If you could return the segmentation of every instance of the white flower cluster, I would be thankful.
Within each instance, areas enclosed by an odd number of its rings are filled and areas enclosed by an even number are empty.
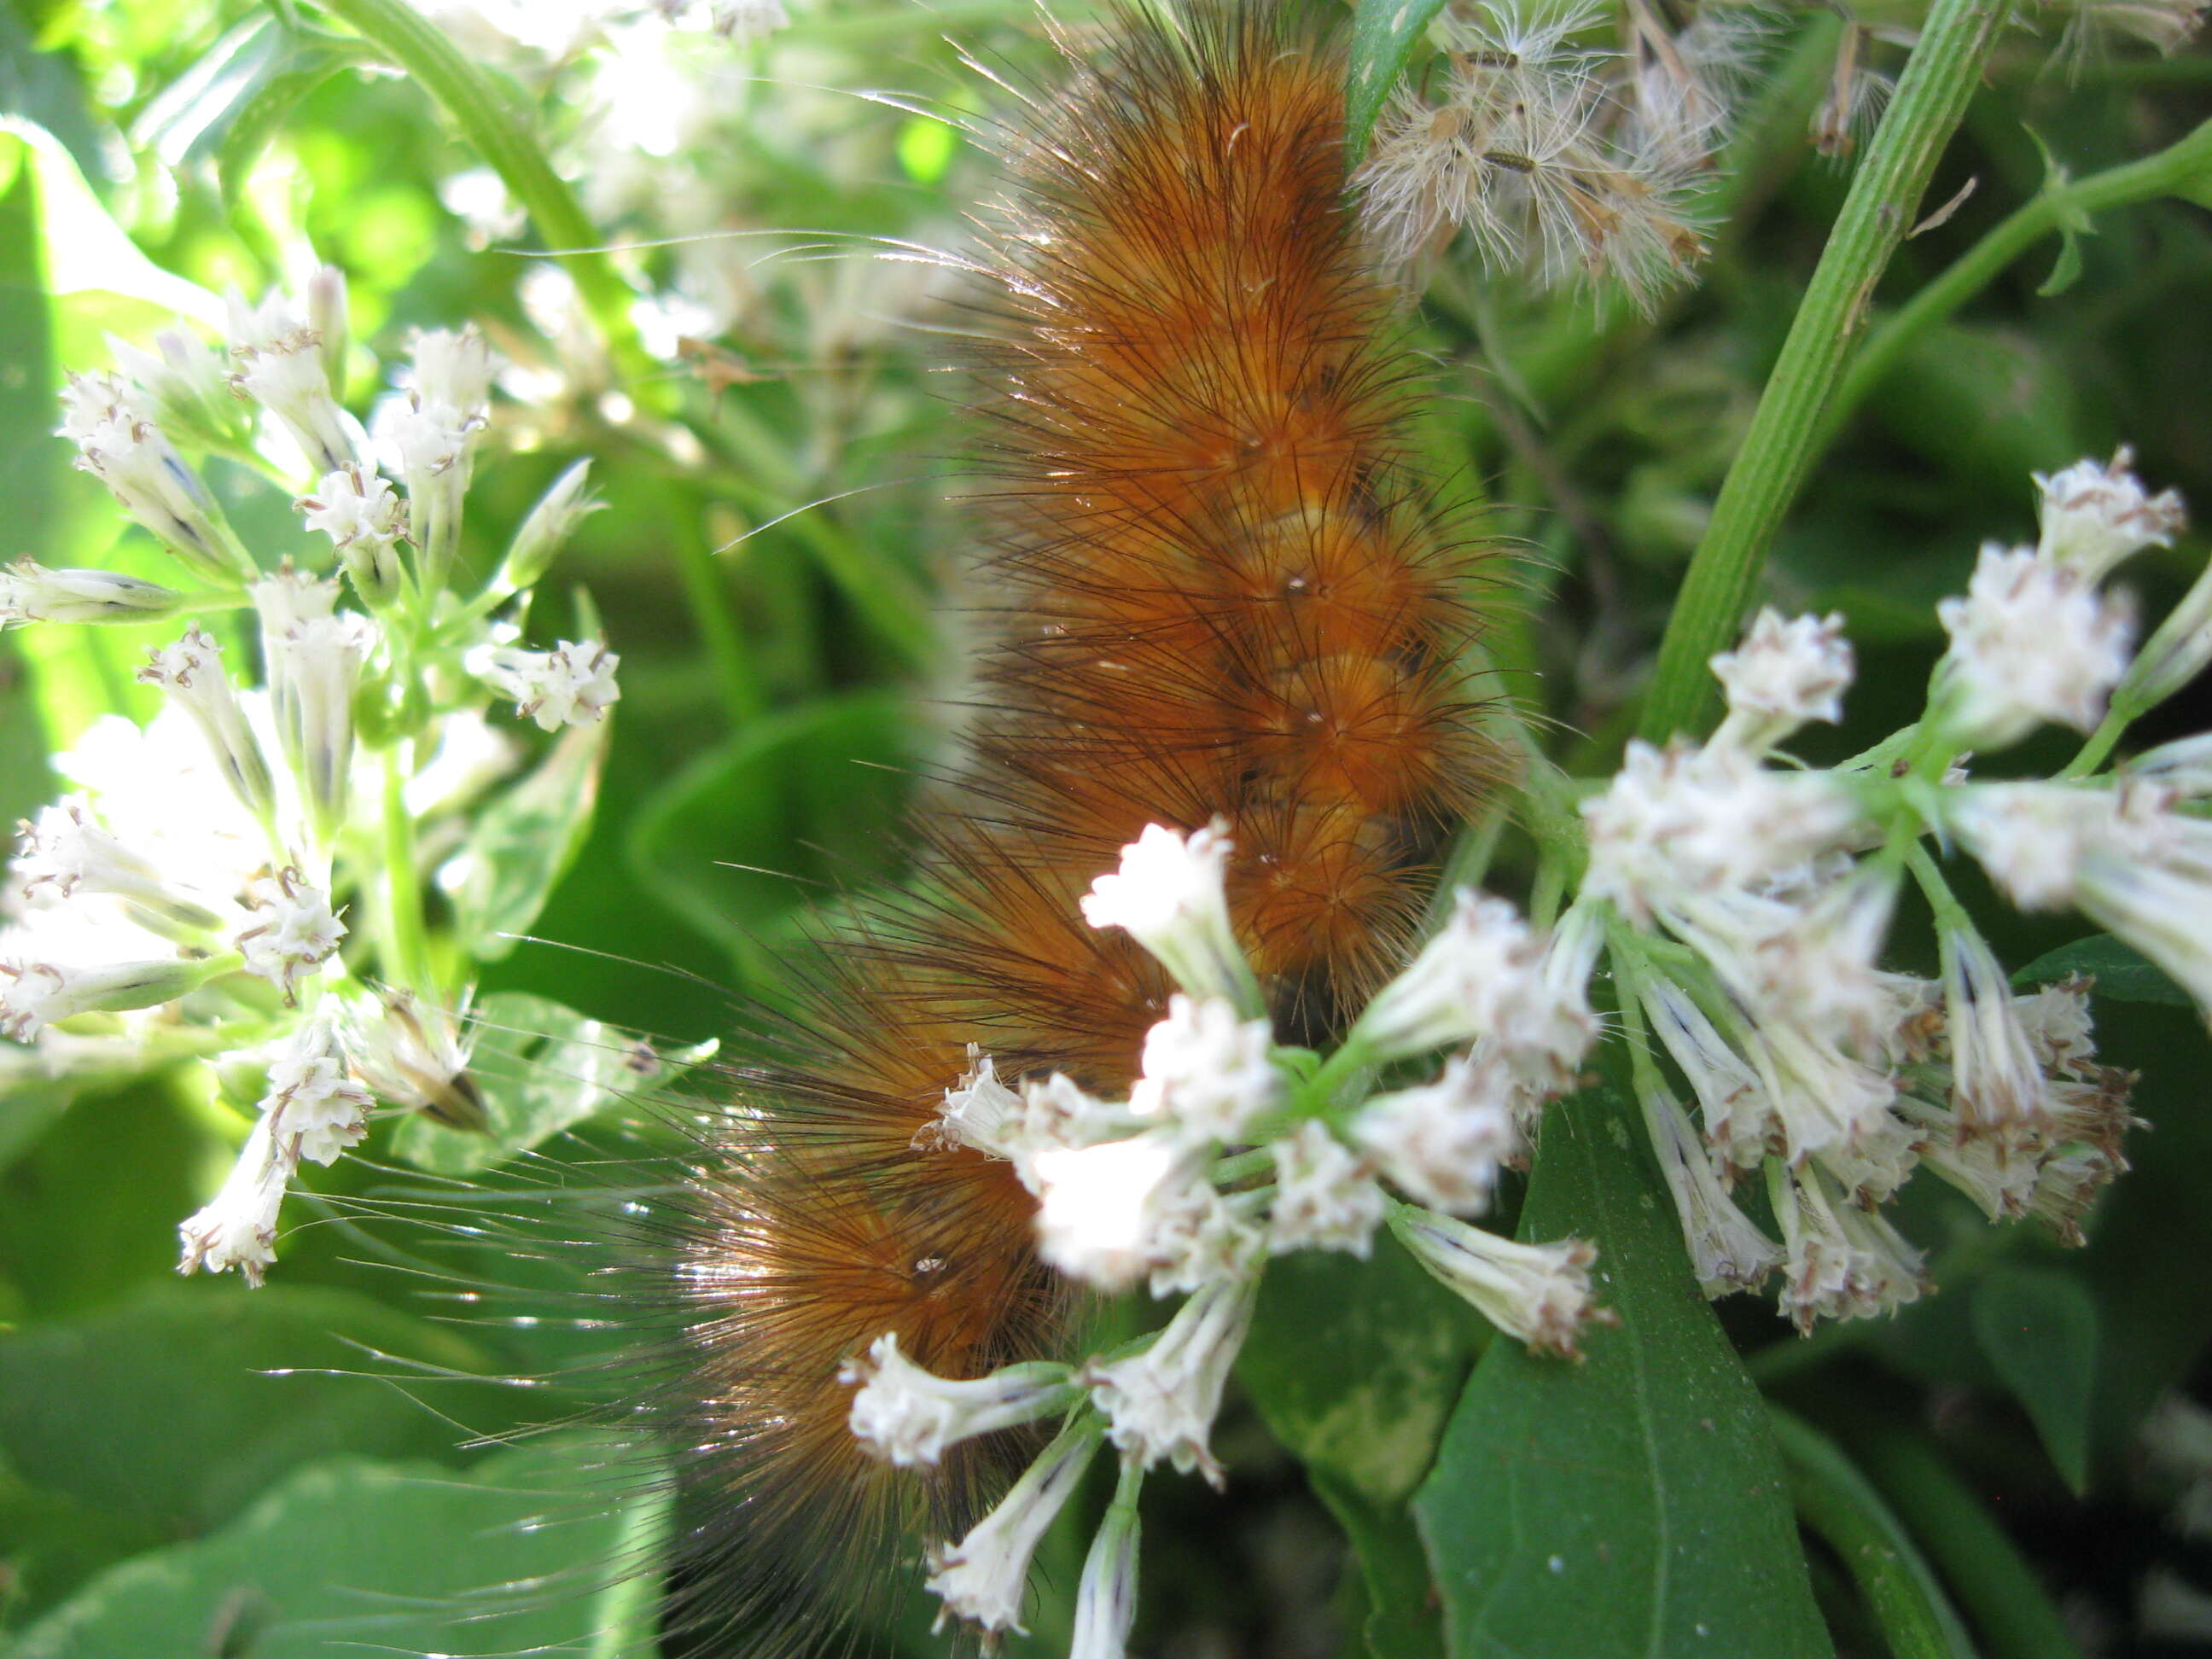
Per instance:
[[[1099,1100],[1064,1074],[1007,1082],[978,1049],[916,1149],[1006,1159],[1037,1198],[1040,1253],[1064,1273],[1110,1291],[1146,1280],[1155,1296],[1188,1295],[1158,1335],[1079,1367],[1024,1364],[965,1382],[939,1378],[908,1361],[889,1333],[847,1367],[853,1434],[871,1452],[898,1465],[933,1464],[957,1440],[1056,1415],[1068,1425],[993,1513],[958,1543],[933,1552],[931,1584],[946,1611],[994,1635],[1017,1626],[1030,1551],[1102,1437],[1121,1453],[1123,1492],[1095,1538],[1079,1600],[1079,1654],[1120,1654],[1133,1601],[1136,1482],[1160,1462],[1221,1482],[1208,1437],[1229,1374],[1249,1325],[1267,1257],[1308,1248],[1366,1255],[1385,1224],[1430,1273],[1531,1348],[1571,1357],[1593,1318],[1588,1243],[1520,1244],[1392,1196],[1386,1185],[1439,1206],[1479,1214],[1546,1098],[1571,1086],[1596,1026],[1583,989],[1602,939],[1592,908],[1578,908],[1547,939],[1503,902],[1462,891],[1440,930],[1353,1024],[1338,1054],[1316,1069],[1279,1051],[1230,918],[1227,828],[1218,822],[1187,835],[1150,825],[1082,902],[1092,926],[1126,930],[1182,986],[1142,1044],[1139,1073],[1124,1101]],[[1366,1089],[1379,1067],[1434,1057],[1452,1049],[1435,1081],[1376,1096]]]
[[[1706,744],[1632,745],[1622,772],[1583,805],[1590,860],[1582,896],[1608,901],[1638,1095],[1700,1278],[1711,1293],[1757,1286],[1781,1267],[1784,1305],[1798,1324],[1882,1314],[1922,1293],[1922,1260],[1879,1210],[1922,1164],[1996,1218],[2036,1215],[2075,1243],[2089,1203],[2124,1164],[2130,1076],[2094,1064],[2086,983],[2076,979],[2021,994],[1950,892],[1923,840],[1964,848],[2022,908],[2075,907],[2135,946],[2212,1006],[2212,842],[2188,806],[2212,786],[2199,772],[2200,738],[2154,751],[2103,781],[1970,783],[1956,763],[1967,744],[2002,745],[2049,721],[2116,732],[2155,696],[2106,701],[2136,681],[2122,605],[2097,586],[2121,562],[2181,529],[2179,498],[2143,490],[2125,453],[2039,478],[2042,529],[2036,548],[1984,550],[1969,594],[1940,607],[1952,647],[1936,671],[1923,720],[1857,763],[1829,772],[1776,767],[1773,750],[1808,720],[1835,720],[1851,663],[1836,620],[1760,616],[1740,648],[1714,659],[1729,714]],[[1942,974],[1931,981],[1884,969],[1881,961],[1899,889],[1909,877],[1936,912]],[[2202,598],[2194,592],[2160,630],[2160,684],[2170,691],[2212,657]],[[1730,1187],[1758,1175],[1779,1243],[1736,1203]]]
[[[1401,83],[1376,122],[1368,157],[1357,176],[1364,218],[1381,258],[1392,264],[1414,263],[1463,231],[1476,256],[1491,270],[1526,269],[1547,284],[1591,278],[1613,282],[1647,310],[1664,288],[1685,276],[1705,254],[1696,210],[1711,157],[1727,136],[1735,93],[1759,41],[1747,8],[1707,6],[1680,34],[1667,35],[1644,7],[1630,9],[1638,27],[1626,55],[1579,44],[1601,24],[1595,9],[1571,5],[1538,17],[1495,0],[1468,14],[1449,13],[1441,25],[1451,68],[1432,96]]]
[[[451,591],[466,480],[489,413],[493,360],[475,329],[423,332],[370,435],[342,403],[347,334],[343,279],[326,267],[298,306],[280,292],[253,306],[233,294],[226,362],[180,329],[159,337],[154,353],[115,342],[119,372],[72,376],[59,433],[198,585],[177,589],[101,572],[16,567],[0,576],[0,623],[186,622],[138,674],[167,698],[147,727],[109,715],[55,763],[80,787],[24,823],[0,927],[0,1035],[27,1047],[0,1056],[0,1070],[73,1073],[201,1057],[257,1119],[229,1181],[182,1229],[184,1270],[237,1268],[256,1284],[272,1259],[278,1206],[301,1161],[328,1164],[364,1136],[373,1104],[478,1129],[486,1112],[467,1072],[465,957],[443,979],[422,936],[423,846],[459,846],[466,827],[454,814],[515,763],[516,746],[489,727],[482,706],[496,690],[544,728],[597,723],[617,696],[613,655],[592,640],[536,654],[512,648],[517,628],[494,612],[526,592],[591,504],[579,465],[549,490],[491,579],[472,597]],[[316,481],[295,503],[307,528],[329,538],[331,574],[258,567],[185,457],[185,447]],[[228,665],[251,641],[264,670],[261,686],[237,684]],[[372,990],[362,976],[371,963],[394,988]]]

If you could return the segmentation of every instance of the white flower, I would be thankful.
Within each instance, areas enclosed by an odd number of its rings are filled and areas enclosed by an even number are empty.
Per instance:
[[[379,607],[389,605],[400,592],[402,574],[394,544],[407,535],[406,509],[389,482],[372,470],[352,465],[324,476],[313,495],[300,498],[295,504],[302,514],[307,528],[329,535],[364,602]]]
[[[181,706],[199,728],[233,793],[251,814],[266,823],[274,812],[274,787],[266,760],[238,704],[213,637],[194,624],[176,645],[150,650],[149,665],[138,671],[137,679],[162,687],[173,706]]]
[[[1258,1289],[1257,1275],[1209,1284],[1194,1293],[1148,1347],[1121,1360],[1085,1366],[1080,1378],[1091,1386],[1094,1401],[1109,1419],[1108,1435],[1127,1462],[1146,1468],[1166,1460],[1182,1474],[1197,1469],[1217,1490],[1224,1485],[1222,1472],[1206,1442],[1228,1376],[1249,1327]]]
[[[1231,848],[1225,822],[1218,820],[1185,836],[1157,823],[1147,825],[1135,842],[1124,846],[1117,871],[1097,878],[1080,902],[1085,919],[1093,928],[1121,927],[1163,963],[1182,988],[1195,995],[1221,997],[1243,1007],[1255,1001],[1251,974],[1230,923],[1225,891],[1227,860]]]
[[[74,968],[40,962],[0,961],[0,1036],[28,1042],[48,1026],[84,1013],[121,1012],[152,1007],[177,1000],[206,981],[213,969],[204,963],[176,959],[159,959]]]
[[[1450,918],[1400,975],[1379,990],[1346,1039],[1383,1060],[1408,1057],[1487,1036],[1510,1043],[1525,1019],[1539,1018],[1553,999],[1544,977],[1545,950],[1511,904],[1462,888]]]
[[[1021,1604],[1036,1545],[1073,1494],[1100,1441],[1097,1427],[1081,1424],[1063,1431],[1028,1468],[998,1506],[955,1546],[934,1546],[927,1552],[927,1589],[943,1601],[935,1627],[941,1628],[949,1616],[979,1626],[988,1637],[1011,1629],[1018,1631]]]
[[[335,953],[347,927],[331,910],[328,893],[291,866],[273,874],[258,877],[247,886],[247,897],[253,914],[253,925],[238,935],[234,944],[245,957],[246,971],[266,979],[282,990],[288,1006],[295,1003],[297,980],[317,969]]]
[[[1292,1136],[1273,1141],[1269,1148],[1276,1167],[1277,1188],[1269,1212],[1268,1248],[1271,1254],[1285,1254],[1302,1249],[1338,1249],[1364,1259],[1370,1254],[1372,1232],[1384,1219],[1387,1201],[1379,1186],[1360,1162],[1317,1121],[1307,1121]]]
[[[1769,1189],[1788,1244],[1781,1304],[1803,1334],[1820,1317],[1840,1321],[1881,1316],[1918,1298],[1927,1284],[1920,1257],[1878,1213],[1833,1198],[1818,1171],[1807,1171],[1802,1178],[1784,1176],[1770,1179]]]
[[[1079,1582],[1068,1659],[1126,1659],[1127,1644],[1136,1611],[1139,1524],[1133,1476],[1125,1473],[1122,1490],[1094,1534]]]
[[[112,834],[94,819],[88,798],[78,792],[40,810],[36,818],[23,824],[23,846],[13,866],[27,899],[67,901],[81,891],[113,895],[125,901],[137,921],[168,937],[191,941],[219,924],[219,916],[179,891],[149,859]]]
[[[293,313],[281,292],[271,290],[258,307],[250,306],[234,289],[228,295],[229,346],[238,368],[230,378],[234,389],[263,405],[287,428],[318,478],[365,458],[358,425],[336,404],[319,334]]]
[[[183,596],[159,584],[103,571],[86,569],[52,569],[26,558],[0,570],[0,629],[23,623],[112,623],[150,622],[175,611]]]
[[[1737,648],[1712,657],[1710,665],[1725,689],[1729,714],[1713,741],[1716,746],[1732,745],[1754,755],[1763,755],[1809,720],[1838,721],[1842,714],[1841,695],[1852,681],[1855,660],[1838,613],[1822,618],[1803,616],[1785,621],[1777,611],[1763,608]]]
[[[1705,1139],[1716,1156],[1737,1169],[1754,1169],[1763,1161],[1771,1143],[1782,1140],[1780,1108],[1759,1074],[1727,1041],[1688,994],[1673,982],[1654,977],[1643,981],[1643,1003],[1653,1030],[1688,1081],[1703,1117]]]
[[[1281,1084],[1270,1059],[1273,1028],[1265,1018],[1243,1021],[1233,1005],[1216,998],[1195,999],[1178,993],[1170,998],[1168,1017],[1148,1030],[1142,1051],[1142,1073],[1132,1093],[1131,1112],[1140,1118],[1161,1118],[1199,1139],[1235,1142],[1249,1125],[1270,1109],[1280,1096]]]
[[[2185,525],[2185,504],[2178,492],[2171,489],[2149,496],[2133,471],[2133,452],[2124,446],[2107,465],[2085,459],[2054,475],[2033,475],[2040,495],[2039,556],[2050,563],[2072,570],[2086,583],[2094,584],[2123,561],[2150,545],[2168,546]]]
[[[1951,803],[1946,823],[2007,895],[2024,909],[2057,908],[2075,902],[2079,871],[2094,848],[2111,836],[2114,819],[2112,796],[2105,793],[2042,783],[1977,785],[1961,791]]]
[[[288,568],[250,589],[259,617],[271,710],[278,737],[313,824],[327,845],[344,820],[353,752],[353,702],[363,662],[376,637],[374,624],[358,614],[334,614],[338,584],[307,577]]]
[[[1048,1263],[1075,1278],[1109,1290],[1122,1289],[1146,1270],[1158,1253],[1156,1234],[1164,1208],[1190,1174],[1192,1153],[1170,1133],[1152,1133],[1131,1139],[1080,1147],[1054,1147],[1036,1152],[1030,1162],[1041,1200],[1037,1220],[1041,1254]]]
[[[112,334],[106,337],[119,371],[137,384],[148,414],[165,430],[219,445],[237,445],[247,437],[250,424],[228,383],[220,356],[179,328],[156,332],[153,342],[158,356]]]
[[[252,579],[256,568],[197,474],[186,465],[159,428],[137,410],[129,389],[115,374],[71,374],[64,396],[64,419],[58,432],[78,446],[78,466],[101,479],[128,514],[201,576],[227,586]]]
[[[459,330],[430,329],[417,332],[412,343],[412,368],[400,378],[419,407],[444,407],[459,412],[464,421],[481,423],[488,414],[495,362],[486,338],[472,323]]]
[[[492,647],[471,663],[472,669],[489,686],[517,702],[519,714],[533,719],[542,730],[551,732],[568,725],[582,726],[598,723],[622,694],[614,677],[620,659],[599,641],[561,641],[553,652],[537,653],[510,647]]]
[[[179,1225],[181,1252],[178,1272],[188,1274],[199,1268],[216,1273],[236,1267],[249,1286],[258,1287],[275,1258],[274,1243],[279,1208],[292,1168],[274,1140],[271,1119],[265,1115],[256,1122],[221,1189],[210,1202]]]
[[[2123,599],[2103,596],[2076,572],[2042,559],[2032,550],[1984,544],[1966,596],[1940,601],[1937,613],[1952,641],[1930,690],[1931,714],[1954,743],[1983,750],[2006,746],[2046,721],[2090,732],[2102,717],[2111,690],[2127,670],[2133,629],[2131,609]]]
[[[1055,1414],[1082,1396],[1066,1364],[1030,1364],[1009,1366],[973,1381],[956,1382],[939,1377],[899,1353],[896,1334],[888,1333],[874,1340],[863,1359],[845,1362],[837,1373],[840,1382],[857,1388],[849,1414],[850,1430],[866,1452],[901,1468],[934,1467],[947,1448],[960,1441]]]
[[[2160,744],[2128,759],[2119,772],[2127,780],[2148,781],[2172,793],[2177,799],[2196,800],[2212,796],[2212,732],[2206,732]],[[2212,588],[2212,569],[2209,569],[2203,585]]]
[[[1261,1252],[1265,1235],[1244,1220],[1238,1209],[1249,1207],[1249,1200],[1225,1200],[1208,1182],[1191,1180],[1163,1193],[1151,1221],[1148,1240],[1148,1289],[1157,1297],[1195,1291],[1211,1283],[1246,1275]]]
[[[482,1128],[486,1121],[483,1102],[467,1071],[469,1043],[458,1031],[466,1005],[455,1015],[422,1003],[410,992],[388,989],[381,994],[360,997],[344,1009],[345,1047],[356,1076],[386,1103],[402,1109],[419,1110],[449,1127],[467,1129]]]
[[[433,330],[417,335],[405,392],[382,402],[376,412],[376,434],[380,447],[406,484],[423,586],[441,586],[457,550],[476,437],[487,422],[492,362],[483,337],[472,327],[459,331]]]
[[[1425,1203],[1461,1214],[1480,1214],[1489,1206],[1501,1167],[1522,1151],[1512,1080],[1488,1053],[1449,1058],[1436,1082],[1370,1098],[1353,1121],[1352,1134],[1395,1184]]]
[[[935,1150],[964,1146],[1000,1159],[1011,1159],[1030,1149],[1023,1132],[1026,1113],[1024,1099],[998,1079],[994,1060],[973,1043],[967,1046],[969,1069],[945,1092],[939,1116],[916,1133],[911,1145],[917,1150]]]
[[[1697,749],[1678,741],[1663,750],[1632,739],[1621,769],[1603,793],[1582,805],[1590,838],[1590,863],[1583,896],[1611,900],[1638,924],[1678,909],[1685,897],[1745,890],[1809,864],[1847,842],[1863,822],[1850,791],[1829,774],[1774,772],[1734,749]]]
[[[2014,1000],[2014,1010],[2039,1066],[2051,1076],[2082,1077],[2096,1054],[2090,996],[2094,982],[2084,975],[2072,974]]]
[[[374,1102],[368,1092],[347,1077],[333,1010],[326,1004],[278,1048],[269,1064],[265,1091],[258,1107],[280,1146],[289,1146],[294,1161],[301,1158],[327,1165],[367,1135],[367,1116]]]
[[[1946,822],[2014,902],[2027,908],[2052,908],[2069,902],[2154,962],[2186,988],[2201,1008],[2212,1008],[2212,823],[2176,811],[2177,794],[2155,781],[2124,780],[2110,791],[2037,783],[1982,786],[1961,792]]]
[[[1677,1103],[1662,1091],[1646,1097],[1641,1089],[1653,1146],[1674,1201],[1699,1285],[1710,1298],[1737,1290],[1755,1291],[1782,1261],[1784,1251],[1756,1227],[1724,1190]]]
[[[1854,1191],[1867,1189],[1870,1196],[1885,1197],[1905,1176],[1905,1148],[1890,1109],[1898,1095],[1895,1079],[1885,1069],[1857,1060],[1831,1041],[1784,1018],[1769,1017],[1738,1036],[1773,1103],[1783,1152],[1793,1163],[1814,1155],[1835,1162]]]
[[[1946,1015],[1953,1076],[1951,1100],[1958,1114],[1960,1140],[1991,1134],[2016,1146],[2039,1141],[2050,1127],[2043,1069],[2018,1013],[2004,971],[1986,944],[1972,932],[1947,927],[1941,936]]]
[[[1428,1272],[1494,1323],[1534,1351],[1577,1358],[1583,1327],[1607,1316],[1590,1305],[1590,1267],[1596,1258],[1595,1247],[1578,1238],[1543,1244],[1519,1243],[1414,1206],[1395,1206],[1389,1215],[1390,1229]]]
[[[1025,1077],[1023,1082],[1021,1126],[1013,1137],[1017,1144],[1012,1156],[1023,1164],[1028,1153],[1054,1148],[1086,1147],[1127,1135],[1141,1126],[1124,1107],[1090,1096],[1065,1074],[1055,1073],[1040,1082]],[[1034,1170],[1024,1175],[1035,1190]]]

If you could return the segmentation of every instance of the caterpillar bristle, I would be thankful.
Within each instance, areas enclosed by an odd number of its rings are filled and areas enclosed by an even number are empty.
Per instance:
[[[661,1292],[676,1334],[656,1392],[687,1493],[688,1539],[665,1616],[685,1652],[797,1653],[836,1647],[926,1533],[956,1536],[1003,1485],[1004,1447],[963,1445],[930,1480],[869,1462],[850,1434],[839,1367],[885,1333],[932,1371],[963,1377],[1064,1347],[1073,1301],[1035,1254],[1031,1200],[1010,1166],[927,1133],[977,1044],[1009,1082],[1060,1071],[1103,1091],[1125,1084],[1171,986],[1127,937],[1085,927],[1076,900],[1148,823],[1189,830],[1224,817],[1237,848],[1231,909],[1289,1041],[1316,1037],[1387,971],[1422,911],[1441,839],[1473,804],[1488,768],[1465,672],[1476,549],[1438,538],[1401,457],[1406,378],[1388,340],[1394,302],[1372,276],[1345,198],[1341,55],[1326,21],[1290,5],[1200,0],[1172,25],[1132,7],[1104,44],[1070,44],[1072,91],[1034,99],[1007,147],[1014,187],[981,264],[996,271],[995,327],[978,363],[991,538],[979,563],[991,641],[977,669],[969,758],[923,793],[909,892],[869,906],[809,963],[787,1048],[805,1060],[735,1077],[702,1138]]]

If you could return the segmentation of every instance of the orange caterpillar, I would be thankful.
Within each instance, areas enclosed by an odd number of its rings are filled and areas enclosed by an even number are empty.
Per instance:
[[[818,1639],[829,1605],[865,1590],[890,1540],[915,1528],[956,1536],[994,1492],[990,1455],[962,1447],[932,1484],[868,1462],[851,1437],[838,1364],[888,1331],[915,1362],[955,1378],[1055,1352],[1068,1303],[1033,1250],[1033,1202],[1007,1165],[963,1147],[916,1148],[978,1043],[1008,1081],[1060,1070],[1107,1093],[1126,1084],[1169,986],[1125,936],[1085,927],[1076,900],[1148,823],[1188,830],[1224,817],[1235,845],[1231,908],[1287,1042],[1316,1038],[1388,969],[1425,896],[1440,837],[1468,808],[1484,769],[1458,659],[1469,629],[1470,554],[1438,547],[1401,468],[1401,378],[1383,344],[1391,302],[1369,273],[1344,191],[1341,57],[1324,27],[1273,4],[1202,1],[1177,28],[1133,13],[1012,141],[1013,191],[988,257],[1000,273],[1002,339],[984,361],[996,532],[983,574],[997,608],[971,758],[927,801],[915,896],[885,908],[831,951],[810,1000],[805,1069],[753,1079],[717,1127],[677,1275],[689,1365],[675,1389],[699,1522],[672,1610],[679,1623],[773,1622],[793,1647]]]

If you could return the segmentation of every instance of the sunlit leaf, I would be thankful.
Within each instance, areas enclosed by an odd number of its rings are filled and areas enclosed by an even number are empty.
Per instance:
[[[0,1528],[22,1523],[28,1534],[0,1533],[0,1551],[35,1578],[67,1564],[47,1565],[50,1548],[85,1549],[81,1527],[54,1538],[45,1528],[64,1510],[96,1518],[122,1548],[195,1534],[227,1520],[272,1480],[304,1459],[347,1449],[383,1457],[451,1455],[458,1420],[489,1431],[510,1421],[507,1396],[489,1384],[440,1383],[434,1413],[371,1372],[405,1378],[420,1364],[466,1376],[490,1365],[475,1345],[446,1329],[344,1291],[276,1284],[249,1292],[235,1282],[155,1285],[110,1312],[0,1334],[0,1457],[27,1493],[0,1507]]]
[[[1429,24],[1442,8],[1443,0],[1358,0],[1347,65],[1346,130],[1347,149],[1355,161],[1364,153],[1370,133],[1391,88],[1419,45]]]
[[[216,1536],[143,1556],[107,1571],[21,1638],[15,1659],[149,1659],[156,1655],[251,1655],[252,1659],[325,1659],[333,1653],[562,1654],[606,1659],[653,1659],[653,1564],[669,1530],[668,1484],[635,1449],[601,1437],[574,1435],[497,1454],[465,1474],[432,1466],[335,1458],[298,1471]]]
[[[452,897],[457,927],[473,957],[494,962],[508,955],[530,927],[588,836],[611,723],[605,720],[567,729],[535,769],[475,814],[465,847],[439,871],[439,884]]]
[[[637,1037],[540,997],[517,992],[500,992],[485,996],[471,1012],[471,1024],[476,1035],[469,1071],[480,1092],[489,1126],[482,1133],[448,1128],[418,1113],[398,1127],[391,1140],[392,1153],[435,1174],[462,1176],[491,1168],[595,1115],[660,1088],[714,1052],[712,1043],[665,1056]]]
[[[209,290],[161,269],[144,255],[111,216],[60,142],[44,129],[18,118],[0,116],[0,143],[12,140],[27,147],[29,172],[38,181],[40,226],[47,264],[47,292],[63,295],[97,290],[141,301],[167,313],[179,313],[220,330],[225,315],[220,301]]]

